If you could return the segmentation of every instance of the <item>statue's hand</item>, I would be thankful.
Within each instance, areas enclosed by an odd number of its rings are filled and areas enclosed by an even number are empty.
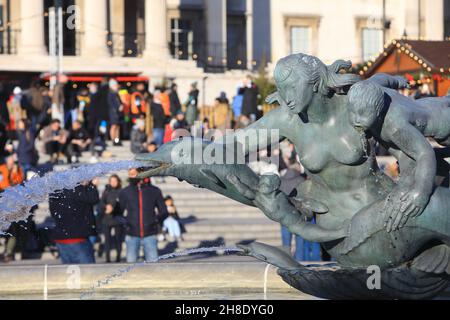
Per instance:
[[[283,213],[280,207],[288,207],[290,204],[288,199],[285,195],[278,191],[281,182],[279,177],[276,175],[264,175],[260,177],[259,185],[249,185],[245,183],[238,177],[234,175],[229,175],[227,178],[236,188],[240,193],[250,200],[270,219],[279,222]]]
[[[264,175],[260,177],[259,185],[258,184],[254,202],[256,206],[258,206],[269,219],[280,222],[283,211],[281,208],[285,208],[292,207],[289,202],[288,198],[284,194],[279,191],[281,181],[278,175]]]
[[[280,97],[278,91],[275,92],[267,96],[265,100],[266,103],[271,104],[280,103]]]
[[[410,88],[409,81],[405,78],[401,76],[396,76],[396,78],[398,82],[398,89],[405,89]]]
[[[234,186],[238,191],[240,193],[246,198],[252,201],[254,200],[256,195],[256,191],[254,186],[247,185],[247,184],[240,180],[238,176],[232,174],[228,174],[227,178]]]
[[[269,104],[274,104],[278,103],[281,106],[286,106],[286,103],[280,95],[278,91],[275,92],[266,97],[265,102]]]
[[[415,189],[408,191],[404,191],[400,190],[392,193],[386,198],[385,209],[386,214],[385,225],[388,232],[402,228],[410,218],[416,218],[423,212],[429,200],[429,194],[421,190]]]
[[[290,198],[291,203],[295,206],[295,208],[299,211],[305,216],[311,218],[316,214],[325,214],[330,211],[329,210],[327,206],[321,202],[310,198]]]

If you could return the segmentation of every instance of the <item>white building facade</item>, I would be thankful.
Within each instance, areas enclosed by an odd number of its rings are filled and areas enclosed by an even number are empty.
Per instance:
[[[235,94],[237,84],[245,74],[255,69],[263,62],[273,67],[273,62],[291,53],[302,52],[318,56],[328,64],[337,59],[347,59],[360,63],[378,54],[385,42],[404,36],[432,40],[441,40],[445,37],[444,14],[447,0],[233,0],[0,0],[0,74],[45,73],[53,68],[54,60],[49,54],[49,9],[60,3],[64,12],[64,56],[60,62],[64,72],[70,74],[125,75],[141,75],[149,77],[151,85],[157,85],[165,79],[175,79],[179,86],[181,98],[185,95],[191,82],[198,81],[203,102],[210,105],[220,91],[225,91],[230,98]]]

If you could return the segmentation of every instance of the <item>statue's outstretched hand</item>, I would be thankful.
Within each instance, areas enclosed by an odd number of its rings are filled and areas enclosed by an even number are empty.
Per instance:
[[[410,87],[409,81],[404,77],[402,76],[395,76],[395,77],[398,82],[398,89],[409,89]]]
[[[266,103],[271,104],[280,103],[280,97],[278,91],[275,92],[267,96],[265,100]]]
[[[385,203],[385,215],[386,213],[385,224],[386,230],[389,232],[402,228],[410,218],[416,218],[423,212],[429,200],[429,194],[418,189],[414,189],[406,191],[400,189],[389,194]]]
[[[278,175],[272,174],[274,175],[264,175],[260,177],[260,179],[254,203],[262,210],[267,217],[275,221],[280,221],[281,217],[283,213],[280,207],[286,205],[288,201],[287,197],[285,195],[278,191],[281,183],[281,181]]]
[[[280,105],[281,106],[286,106],[286,102],[283,99],[278,91],[275,92],[266,97],[265,102],[269,104],[276,104],[276,103]]]
[[[287,197],[277,192],[280,186],[281,180],[277,175],[264,175],[260,177],[260,180],[258,185],[251,186],[240,180],[238,176],[230,175],[227,178],[236,188],[240,193],[250,200],[270,219],[276,221],[280,220],[282,213],[279,209],[280,207],[280,201],[288,201]]]
[[[240,180],[238,176],[232,174],[228,174],[227,178],[242,195],[246,198],[252,201],[254,200],[256,195],[256,191],[254,186],[247,185],[247,184]]]

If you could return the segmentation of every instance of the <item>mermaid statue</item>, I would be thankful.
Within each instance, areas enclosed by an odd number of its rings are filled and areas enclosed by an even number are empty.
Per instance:
[[[279,107],[244,129],[211,141],[192,138],[177,139],[164,145],[155,153],[138,155],[136,159],[149,165],[140,176],[174,176],[194,185],[212,190],[242,203],[257,207],[270,219],[279,223],[306,240],[320,243],[336,262],[328,265],[301,265],[280,249],[259,243],[241,246],[244,253],[278,267],[278,273],[284,281],[303,292],[326,299],[426,299],[434,297],[449,286],[450,274],[450,190],[448,185],[449,165],[444,159],[450,156],[450,97],[413,100],[402,95],[397,91],[409,85],[405,79],[380,73],[365,80],[349,72],[352,62],[340,60],[328,66],[315,57],[304,54],[293,54],[282,59],[277,63],[274,73],[277,91],[267,98],[268,103],[278,103]],[[230,152],[230,141],[240,141],[242,155],[246,156],[286,138],[293,143],[308,177],[291,195],[287,196],[279,190],[281,180],[275,175],[258,176],[244,163],[232,163],[225,161]],[[384,174],[378,166],[374,150],[375,142],[383,146],[399,161],[400,178],[396,182]],[[195,161],[191,151],[195,144],[218,160],[209,163]],[[256,134],[258,139],[245,139],[249,134]],[[434,149],[428,140],[436,141]]]

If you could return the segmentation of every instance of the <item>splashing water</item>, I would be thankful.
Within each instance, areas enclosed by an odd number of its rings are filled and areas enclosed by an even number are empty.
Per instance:
[[[32,207],[46,200],[49,194],[65,189],[73,189],[83,181],[91,180],[109,173],[143,166],[141,162],[131,161],[117,161],[93,164],[83,165],[76,168],[62,171],[53,171],[41,177],[33,177],[22,185],[18,185],[7,189],[1,194],[0,201],[0,231],[6,231],[11,223],[24,220],[31,214],[30,211]]]
[[[80,299],[92,297],[95,293],[95,290],[100,288],[111,283],[114,278],[118,278],[131,271],[135,268],[139,266],[143,266],[147,264],[154,263],[160,261],[182,256],[201,253],[209,253],[213,252],[222,251],[225,253],[232,253],[243,252],[243,250],[236,247],[231,247],[218,246],[214,247],[198,248],[189,249],[179,252],[175,252],[163,255],[152,261],[146,261],[139,263],[134,264],[118,270],[114,273],[109,275],[103,279],[96,282],[92,285],[89,291],[85,292],[80,295]]]

